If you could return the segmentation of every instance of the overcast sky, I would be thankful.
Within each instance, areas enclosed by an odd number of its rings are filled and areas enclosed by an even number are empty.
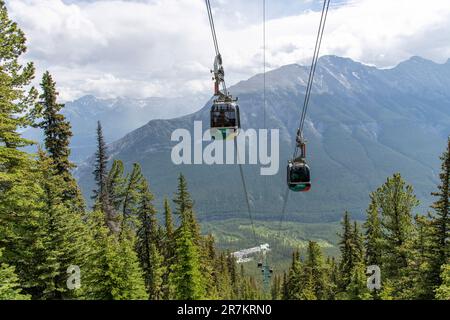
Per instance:
[[[72,100],[88,93],[102,97],[128,96],[133,97],[166,96],[180,96],[213,91],[210,75],[214,54],[204,0],[6,0],[10,15],[27,34],[29,49],[25,59],[35,61],[39,74],[48,69],[54,74],[63,100]],[[380,67],[391,67],[415,54],[441,63],[450,58],[450,0],[333,0],[321,54],[335,54]],[[263,0],[211,0],[228,83],[232,84],[263,71],[262,54],[263,43],[262,12]],[[267,12],[267,60],[269,69],[292,63],[310,64],[322,0],[266,0]]]

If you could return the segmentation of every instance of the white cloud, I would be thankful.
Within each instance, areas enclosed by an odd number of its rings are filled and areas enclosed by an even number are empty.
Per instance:
[[[208,92],[212,87],[209,71],[213,60],[213,51],[204,0],[149,0],[134,1],[114,0],[92,1],[32,0],[9,0],[7,4],[11,15],[25,31],[29,40],[27,59],[35,61],[39,72],[48,69],[55,74],[63,99],[72,99],[84,94],[92,94],[103,97],[128,95],[141,97],[150,96],[182,95]],[[365,63],[385,67],[393,66],[415,54],[440,62],[450,57],[450,6],[448,0],[358,0],[332,7],[329,16],[322,53],[346,56]],[[229,85],[262,71],[262,39],[261,10],[255,10],[263,0],[213,1],[220,46],[223,54]],[[297,62],[308,63],[312,53],[319,16],[318,11],[298,11],[286,16],[290,8],[284,8],[275,0],[267,0],[270,19],[267,25],[267,60],[270,68]],[[271,8],[284,14],[276,16],[270,13]],[[304,8],[311,1],[303,1]],[[317,8],[317,1],[311,4]],[[287,4],[295,6],[290,0]]]

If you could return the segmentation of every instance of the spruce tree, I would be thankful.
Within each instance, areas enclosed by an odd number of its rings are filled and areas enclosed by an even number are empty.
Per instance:
[[[88,222],[90,231],[90,240],[89,244],[92,249],[87,267],[85,268],[82,285],[83,297],[90,300],[145,300],[149,298],[145,288],[145,284],[142,271],[140,267],[138,258],[134,249],[136,240],[132,231],[127,226],[122,232],[120,237],[111,233],[104,220],[104,213],[94,211],[90,216]]]
[[[119,212],[125,196],[126,180],[124,176],[124,163],[120,160],[114,160],[110,170],[108,174],[106,186],[108,193],[108,198],[113,208],[117,212]]]
[[[328,280],[330,285],[329,300],[335,300],[339,283],[340,283],[340,276],[338,263],[337,263],[335,258],[333,257],[327,259],[327,264]]]
[[[375,192],[375,200],[379,207],[381,215],[382,237],[382,270],[383,278],[389,278],[394,289],[394,296],[401,298],[402,293],[408,286],[409,277],[407,271],[411,261],[413,249],[413,240],[411,235],[414,233],[414,227],[412,215],[412,210],[418,206],[419,202],[414,194],[412,186],[406,184],[400,174],[395,174],[387,179],[386,183]]]
[[[285,297],[286,300],[301,300],[302,284],[302,266],[300,260],[300,255],[298,251],[295,251],[292,256],[292,262],[285,283],[286,288]]]
[[[232,254],[228,253],[227,255],[227,259],[228,269],[230,274],[230,278],[232,290],[232,299],[237,299],[239,296],[240,287],[239,286],[239,273],[237,269],[237,264],[236,259]],[[210,235],[210,238],[214,239],[212,235]]]
[[[0,152],[2,179],[2,183],[22,162],[27,160],[25,153],[17,149],[29,145],[31,142],[21,137],[18,129],[31,124],[28,116],[37,96],[37,91],[33,88],[26,91],[34,77],[34,66],[31,62],[25,65],[20,64],[20,58],[26,51],[26,39],[24,34],[17,24],[9,18],[6,6],[4,1],[0,0],[0,44],[0,91]]]
[[[331,285],[327,280],[326,267],[325,268],[323,257],[320,246],[314,241],[309,241],[307,249],[307,254],[306,259],[303,265],[303,280],[304,286],[302,290],[302,296],[303,300],[316,300],[314,299],[325,300],[329,298]]]
[[[0,300],[29,300],[31,296],[22,294],[18,277],[15,272],[15,268],[5,263],[2,258],[3,250],[0,249]]]
[[[370,197],[371,201],[369,207],[367,210],[367,218],[364,224],[365,234],[364,240],[365,250],[365,260],[367,265],[376,265],[381,267],[382,257],[382,249],[381,244],[382,234],[380,216],[377,205],[375,202],[375,195],[372,193]]]
[[[35,88],[27,89],[34,77],[34,67],[32,63],[21,65],[21,57],[26,51],[26,38],[16,23],[9,18],[5,2],[0,0],[0,132],[0,247],[4,248],[4,260],[15,267],[15,271],[19,278],[22,288],[24,288],[27,281],[22,277],[30,273],[33,248],[38,245],[37,235],[40,218],[40,197],[42,191],[37,183],[36,162],[20,148],[32,144],[21,136],[19,130],[31,124],[30,112],[36,101],[37,95]]]
[[[437,200],[432,206],[434,213],[430,215],[430,235],[429,262],[430,266],[429,275],[430,279],[429,292],[433,292],[438,287],[442,284],[441,271],[442,266],[450,263],[450,241],[448,240],[450,236],[450,215],[449,211],[450,207],[450,138],[449,136],[447,149],[441,157],[442,163],[442,170],[439,176],[440,178],[440,184],[437,191],[431,194],[437,198]]]
[[[450,264],[446,264],[442,266],[441,279],[441,284],[436,290],[436,299],[442,300],[446,300],[446,301],[450,300]]]
[[[196,300],[204,298],[204,285],[201,272],[200,271],[200,255],[192,232],[186,222],[179,229],[177,233],[175,254],[176,260],[172,267],[172,272],[170,275],[170,281],[174,291],[172,298],[178,300]]]
[[[348,279],[348,283],[342,296],[346,299],[357,300],[364,300],[371,299],[371,295],[367,287],[366,266],[364,262],[364,248],[363,237],[359,229],[358,223],[354,221],[353,227],[351,235],[351,261],[352,265]]]
[[[108,161],[108,154],[107,147],[105,142],[101,123],[98,120],[97,127],[97,150],[95,156],[95,163],[93,172],[96,184],[96,189],[94,189],[92,199],[95,200],[94,210],[103,212],[105,221],[111,233],[115,234],[119,234],[121,230],[120,220],[121,220],[111,201],[108,189],[108,173],[107,169]]]
[[[38,106],[39,112],[43,120],[37,125],[44,130],[45,139],[45,147],[49,154],[52,160],[56,170],[56,173],[60,175],[65,175],[70,173],[70,170],[75,166],[69,161],[70,151],[69,145],[72,134],[70,124],[60,112],[64,108],[64,104],[58,104],[57,99],[58,93],[56,89],[56,84],[48,71],[44,73],[41,84],[42,92]]]
[[[141,268],[143,271],[147,291],[151,300],[160,300],[163,296],[163,277],[164,271],[163,260],[163,256],[160,250],[160,242],[158,231],[158,227],[156,217],[156,210],[153,205],[153,194],[150,192],[147,181],[141,181],[140,192],[140,204],[137,212],[138,224],[136,250],[140,261]]]
[[[164,210],[165,226],[166,236],[168,240],[172,240],[173,239],[174,229],[173,219],[172,215],[172,211],[170,207],[169,201],[166,197],[164,200]]]
[[[355,264],[354,258],[355,256],[355,252],[353,232],[352,226],[349,213],[345,211],[344,217],[342,223],[342,228],[343,230],[340,236],[339,248],[341,253],[340,270],[340,278],[339,291],[345,291],[347,287],[350,282],[350,278],[352,273],[352,269],[354,268]]]
[[[368,300],[372,299],[372,295],[367,287],[367,281],[366,268],[363,262],[361,261],[356,263],[351,272],[349,284],[347,286],[345,293],[345,298],[351,300]]]
[[[93,172],[96,184],[96,189],[93,190],[93,194],[92,199],[99,201],[101,206],[105,206],[106,197],[107,193],[107,177],[108,153],[106,144],[104,139],[102,126],[99,120],[97,123],[97,150],[95,156],[95,167]]]
[[[203,242],[202,265],[201,271],[204,276],[204,280],[206,291],[206,296],[210,299],[219,299],[220,284],[219,280],[220,276],[220,259],[218,259],[215,247],[215,241],[213,235],[208,235]]]
[[[124,193],[124,197],[122,207],[122,221],[126,222],[128,219],[131,224],[133,221],[136,216],[137,207],[138,207],[140,199],[140,188],[143,182],[144,178],[142,174],[140,165],[136,163],[133,166],[132,172],[128,176],[126,183]]]
[[[279,275],[275,275],[273,281],[271,289],[271,299],[274,300],[281,300],[282,298],[282,292],[283,290],[281,277]]]
[[[169,280],[169,276],[171,272],[175,257],[175,244],[174,229],[172,213],[169,202],[169,201],[166,197],[164,200],[164,214],[165,226],[164,241],[163,250],[164,260],[164,264],[163,285],[163,295],[164,299],[169,299],[171,295],[171,286]]]
[[[181,173],[178,179],[178,188],[177,192],[173,201],[176,205],[175,213],[180,217],[181,223],[187,226],[190,230],[195,239],[196,244],[200,245],[200,235],[199,226],[196,221],[193,206],[193,202],[189,193],[186,180],[184,176]]]
[[[217,278],[217,285],[219,297],[220,300],[232,300],[232,289],[231,278],[227,258],[223,252],[219,255],[216,266]]]
[[[62,192],[61,196],[66,206],[75,211],[84,212],[84,200],[76,181],[73,177],[71,171],[76,166],[68,160],[71,152],[69,145],[72,136],[71,125],[60,112],[64,108],[64,104],[59,104],[57,101],[58,92],[56,90],[56,84],[48,71],[44,73],[41,84],[42,92],[40,96],[40,100],[33,111],[35,116],[43,119],[34,126],[42,128],[44,132],[45,142],[45,147],[52,161],[54,169],[54,174],[61,176],[63,179]]]
[[[57,175],[58,169],[51,159],[43,151],[39,151],[39,160],[40,178],[39,183],[44,192],[41,199],[43,203],[41,219],[39,226],[41,235],[40,240],[41,245],[35,253],[38,259],[34,261],[36,270],[33,275],[35,284],[33,298],[46,299],[61,299],[74,298],[80,293],[75,290],[70,290],[67,286],[67,269],[71,266],[75,265],[83,269],[89,249],[86,245],[88,232],[81,216],[75,211],[70,211],[71,207],[64,202],[65,190],[64,185],[65,181],[63,175]]]
[[[417,299],[421,300],[426,299],[433,299],[435,294],[433,289],[431,277],[429,260],[430,242],[430,221],[424,216],[416,215],[414,218],[414,231],[410,236],[412,240],[411,252],[408,267],[405,271],[407,277],[405,277],[405,289],[403,290],[402,297],[409,299]]]

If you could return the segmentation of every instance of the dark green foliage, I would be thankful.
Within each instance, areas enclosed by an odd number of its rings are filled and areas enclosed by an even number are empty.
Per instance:
[[[123,217],[122,222],[128,222],[133,223],[133,220],[136,216],[137,209],[139,205],[140,197],[140,189],[144,179],[141,172],[141,168],[139,164],[134,164],[132,171],[127,177],[124,189],[124,194],[122,206],[122,213]]]
[[[173,291],[171,298],[178,300],[192,300],[204,298],[205,290],[201,272],[200,271],[200,256],[191,231],[187,225],[182,225],[178,231],[176,241],[175,259],[170,276],[170,281]]]
[[[441,284],[436,290],[436,299],[443,300],[450,300],[450,264],[446,264],[442,266],[441,271],[442,269],[441,276],[441,281],[440,279]]]
[[[55,167],[57,175],[65,175],[70,173],[70,169],[74,166],[69,162],[70,151],[69,146],[72,135],[70,124],[60,112],[64,108],[64,104],[59,104],[57,101],[58,92],[56,90],[56,84],[48,71],[44,73],[41,84],[42,92],[40,96],[40,100],[36,107],[38,115],[42,117],[42,121],[36,125],[44,130],[45,138],[45,147],[51,158]]]
[[[381,246],[381,238],[382,240],[380,216],[377,205],[375,202],[375,196],[373,193],[370,198],[371,198],[371,202],[367,211],[367,218],[364,224],[365,234],[364,240],[365,250],[365,260],[367,265],[376,265],[381,266],[382,261],[381,258],[382,251]]]
[[[89,228],[91,231],[91,239],[90,246],[92,250],[82,283],[83,296],[87,299],[94,300],[143,300],[148,299],[148,294],[145,289],[145,284],[138,258],[134,249],[135,245],[135,236],[128,227],[123,230],[120,238],[115,235],[110,233],[104,222],[103,212],[93,212],[89,219]]]
[[[199,227],[196,221],[194,212],[193,207],[193,202],[187,188],[187,183],[185,178],[181,173],[178,179],[178,190],[173,201],[176,205],[175,213],[179,216],[182,224],[187,226],[194,237],[197,244],[199,244],[200,236]]]
[[[101,123],[98,120],[97,131],[97,151],[95,156],[94,175],[96,183],[96,188],[93,192],[92,199],[96,200],[94,210],[103,212],[105,221],[111,233],[118,234],[121,230],[121,220],[117,212],[114,207],[116,203],[112,203],[110,196],[110,192],[108,189],[108,173],[107,169],[108,161],[108,156],[107,147],[103,135]]]
[[[430,270],[429,270],[431,293],[435,289],[440,286],[443,280],[441,276],[441,270],[442,266],[450,263],[450,244],[449,240],[450,234],[450,216],[449,212],[450,206],[450,139],[449,137],[447,149],[441,158],[442,162],[442,170],[440,174],[440,184],[438,187],[438,191],[432,194],[438,199],[432,206],[434,212],[430,216],[430,239],[429,258]]]
[[[375,200],[378,205],[381,214],[382,236],[382,242],[381,246],[382,254],[382,272],[383,276],[390,279],[394,290],[394,295],[401,296],[401,292],[409,287],[405,281],[410,280],[406,273],[413,257],[412,252],[413,241],[412,236],[414,233],[413,216],[412,211],[419,203],[414,194],[412,186],[406,184],[400,174],[395,174],[387,179],[386,183],[375,192]]]
[[[97,128],[97,148],[95,162],[95,167],[93,172],[95,179],[96,184],[96,188],[93,192],[92,199],[99,201],[102,206],[105,206],[106,197],[107,193],[107,168],[108,160],[107,147],[104,139],[102,127],[100,121],[98,121]]]
[[[30,299],[30,296],[21,293],[20,285],[18,277],[15,272],[15,268],[10,266],[2,261],[3,250],[0,249],[0,300],[26,300]]]
[[[42,212],[39,226],[40,232],[39,246],[35,253],[37,259],[33,263],[39,276],[34,275],[34,279],[30,279],[34,286],[30,288],[34,298],[45,299],[63,299],[76,297],[79,292],[69,290],[66,283],[67,277],[67,270],[70,266],[75,265],[83,269],[86,257],[89,249],[86,245],[88,235],[86,226],[78,212],[72,212],[64,199],[66,189],[64,187],[66,183],[64,175],[58,174],[58,169],[51,158],[47,157],[41,150],[39,157],[39,165],[41,177],[39,181],[40,185],[44,192],[41,198],[43,202]]]
[[[72,176],[71,171],[75,166],[70,162],[69,157],[71,153],[69,146],[72,135],[70,124],[60,112],[65,105],[57,103],[58,92],[56,90],[56,84],[48,71],[43,76],[41,84],[42,92],[40,96],[40,100],[33,111],[34,116],[43,119],[33,126],[43,129],[45,138],[45,147],[52,161],[52,165],[54,169],[54,174],[62,177],[64,188],[61,195],[62,199],[72,211],[84,212],[84,201],[76,181]]]
[[[340,236],[341,239],[339,243],[340,247],[341,254],[340,269],[340,276],[339,291],[345,291],[349,283],[353,268],[354,268],[357,261],[355,261],[356,251],[357,249],[354,242],[355,238],[353,232],[352,226],[349,213],[345,211],[344,218],[342,224],[342,233]]]
[[[106,187],[108,192],[108,198],[113,208],[117,212],[119,212],[122,203],[125,195],[125,188],[124,167],[123,162],[119,160],[114,160],[114,161],[108,175]]]
[[[141,183],[140,190],[140,204],[137,210],[138,225],[137,236],[136,251],[140,261],[140,265],[143,271],[147,291],[151,300],[160,300],[163,296],[163,274],[165,273],[163,263],[163,256],[160,250],[162,242],[159,238],[158,227],[156,216],[156,210],[153,205],[153,195],[149,189],[148,184],[145,180]]]

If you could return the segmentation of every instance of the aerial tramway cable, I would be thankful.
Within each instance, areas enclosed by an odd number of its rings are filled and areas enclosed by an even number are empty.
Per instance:
[[[318,30],[317,35],[312,62],[309,73],[308,81],[303,105],[297,137],[296,145],[294,153],[294,159],[297,157],[299,149],[298,138],[303,139],[303,133],[306,116],[308,109],[315,74],[319,57],[320,50],[330,5],[330,0],[324,0],[319,27]],[[289,187],[287,187],[285,192],[282,209],[282,212],[278,229],[278,237],[280,237],[281,233],[282,226],[286,215],[287,204],[289,197]],[[304,150],[300,150],[302,151],[302,156],[304,156]],[[300,141],[303,143],[305,141]]]
[[[237,143],[235,139],[233,139],[233,143],[235,147],[236,153],[237,158],[239,166],[239,170],[246,202],[247,211],[251,225],[252,233],[254,242],[256,247],[258,245],[253,216],[251,208],[250,199],[243,169],[240,159],[239,151],[237,147]],[[209,0],[205,0],[206,6],[207,8],[209,21],[216,55],[215,66],[216,68],[216,63],[218,63],[222,66],[221,56],[218,44],[217,36],[212,13],[211,5]],[[224,97],[219,98],[225,98],[225,102],[230,103],[228,102],[233,100],[228,95],[227,89],[225,83],[224,74],[222,69],[221,74],[220,80],[223,86],[223,93]],[[239,113],[236,114],[239,116]],[[217,82],[217,74],[216,77]]]

